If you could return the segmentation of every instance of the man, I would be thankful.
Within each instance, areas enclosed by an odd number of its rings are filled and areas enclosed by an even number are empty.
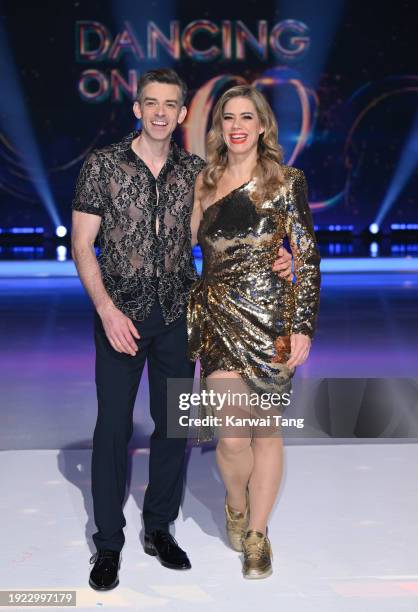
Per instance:
[[[120,555],[124,542],[123,528],[126,524],[122,508],[125,493],[128,443],[133,431],[133,409],[144,364],[147,359],[150,395],[150,410],[155,428],[150,440],[149,481],[144,500],[143,515],[145,531],[144,551],[155,556],[164,566],[175,569],[189,569],[191,565],[187,555],[169,533],[169,524],[176,519],[181,501],[186,438],[180,439],[167,437],[167,397],[166,382],[168,378],[194,378],[194,364],[187,359],[186,308],[190,286],[197,277],[191,253],[190,226],[195,178],[206,163],[197,156],[188,154],[170,139],[175,128],[185,120],[187,110],[184,104],[187,92],[185,84],[172,69],[148,71],[140,79],[133,113],[142,123],[142,131],[132,133],[118,143],[92,153],[84,163],[77,184],[73,207],[72,254],[81,280],[95,306],[96,379],[98,403],[98,416],[93,439],[92,470],[92,490],[95,521],[98,531],[92,536],[98,552],[90,560],[94,563],[89,582],[93,589],[108,590],[117,586]],[[291,258],[285,253],[274,265],[283,277],[289,278]],[[94,250],[96,236],[102,249],[97,262]]]

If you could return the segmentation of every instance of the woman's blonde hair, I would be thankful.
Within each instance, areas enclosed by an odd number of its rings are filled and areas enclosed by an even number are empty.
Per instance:
[[[227,90],[218,101],[213,111],[212,125],[207,138],[207,165],[202,174],[202,196],[210,195],[216,192],[217,183],[224,172],[227,165],[227,147],[222,134],[222,121],[224,109],[227,102],[233,98],[238,97],[248,98],[253,102],[260,122],[265,131],[259,136],[258,147],[258,157],[256,166],[253,172],[253,177],[256,178],[255,188],[251,193],[251,197],[255,204],[260,204],[263,200],[272,199],[276,194],[279,187],[286,182],[282,168],[283,160],[283,149],[278,143],[278,129],[276,120],[272,110],[264,95],[253,86],[239,85]]]

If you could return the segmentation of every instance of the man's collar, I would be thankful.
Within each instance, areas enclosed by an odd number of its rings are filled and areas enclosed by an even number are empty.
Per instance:
[[[120,157],[131,160],[129,161],[135,160],[135,157],[138,157],[132,149],[131,147],[133,140],[141,135],[141,130],[134,130],[122,139],[117,145],[117,152]],[[180,151],[178,146],[172,138],[170,142],[170,147],[167,159],[167,163],[174,165],[178,163],[180,155]]]

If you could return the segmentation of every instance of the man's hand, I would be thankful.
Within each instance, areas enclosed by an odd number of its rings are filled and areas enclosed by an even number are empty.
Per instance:
[[[140,335],[132,321],[117,308],[114,304],[110,304],[101,309],[98,309],[98,313],[101,318],[106,335],[111,345],[117,352],[126,353],[132,356],[136,355],[138,348],[134,338],[140,340]]]
[[[292,269],[292,257],[290,253],[284,247],[280,247],[278,251],[278,258],[274,261],[272,266],[272,270],[277,272],[280,277],[286,279],[284,280],[292,281],[293,276]]]
[[[290,358],[286,364],[290,368],[292,368],[302,364],[305,362],[309,354],[311,346],[311,340],[308,335],[300,334],[291,334],[291,354]]]

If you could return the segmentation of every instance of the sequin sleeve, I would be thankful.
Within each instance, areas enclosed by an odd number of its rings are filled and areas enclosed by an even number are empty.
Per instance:
[[[320,255],[315,236],[312,215],[308,203],[306,178],[302,171],[294,169],[295,175],[291,177],[291,185],[287,198],[285,226],[295,264],[296,282],[294,286],[295,294],[295,311],[292,328],[292,333],[304,334],[312,338],[315,332],[316,322],[319,306],[320,282]]]
[[[98,155],[93,151],[85,160],[80,171],[77,182],[75,192],[75,196],[72,203],[72,209],[83,212],[103,216],[107,199],[104,187],[105,183],[104,172]]]

